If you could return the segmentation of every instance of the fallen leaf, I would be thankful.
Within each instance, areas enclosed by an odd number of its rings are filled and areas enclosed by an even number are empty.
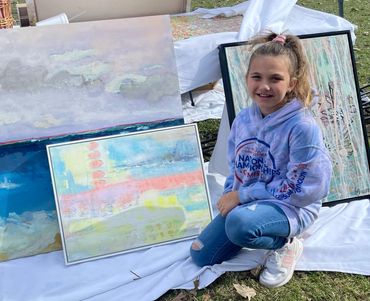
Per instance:
[[[248,299],[248,301],[250,301],[252,297],[256,296],[256,291],[252,288],[245,285],[235,284],[233,284],[234,288],[236,289],[237,293],[243,297]]]
[[[212,300],[210,295],[209,294],[205,294],[201,297],[204,298],[201,300],[206,301],[211,301]]]

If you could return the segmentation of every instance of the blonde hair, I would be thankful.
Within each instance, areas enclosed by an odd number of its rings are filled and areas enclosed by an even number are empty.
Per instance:
[[[309,78],[308,63],[302,44],[299,38],[293,35],[285,35],[285,42],[273,41],[273,39],[278,36],[275,34],[269,34],[269,35],[256,38],[249,42],[248,44],[255,48],[250,58],[250,63],[256,56],[286,56],[289,60],[289,72],[291,78],[295,78],[297,82],[293,90],[287,94],[287,100],[289,101],[294,98],[298,98],[306,107],[310,105],[312,101],[312,96],[308,78]],[[248,66],[247,76],[249,72],[249,68]]]

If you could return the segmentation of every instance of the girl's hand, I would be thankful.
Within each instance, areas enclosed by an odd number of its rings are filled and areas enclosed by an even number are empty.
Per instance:
[[[228,213],[229,212],[239,204],[239,196],[238,191],[233,191],[228,193],[227,193],[222,196],[217,203],[217,207],[219,211],[222,216],[226,216]]]

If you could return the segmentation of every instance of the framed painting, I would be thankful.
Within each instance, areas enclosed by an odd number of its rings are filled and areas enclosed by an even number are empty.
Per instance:
[[[322,131],[325,144],[329,151],[333,165],[333,174],[329,194],[324,203],[329,205],[341,202],[369,197],[370,187],[369,147],[363,113],[354,59],[352,42],[349,31],[334,32],[305,35],[300,36],[310,65],[310,80],[311,86],[318,95],[318,101],[312,105],[311,110]],[[252,49],[246,41],[237,43],[223,44],[219,46],[219,55],[229,120],[231,125],[236,115],[244,108],[250,105],[252,101],[248,95],[245,78]]]
[[[177,241],[193,238],[211,221],[212,215],[210,201],[203,169],[203,159],[196,124],[119,135],[115,135],[58,144],[48,145],[47,149],[66,264],[72,264]]]
[[[148,17],[123,19],[15,29],[0,31],[1,74],[0,122],[0,261],[62,249],[47,155],[46,145],[51,144],[183,124],[183,117],[169,16]]]

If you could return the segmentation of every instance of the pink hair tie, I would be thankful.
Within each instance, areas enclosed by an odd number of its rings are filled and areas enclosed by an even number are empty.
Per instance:
[[[278,35],[271,41],[278,43],[282,45],[284,45],[286,40],[286,36],[282,35]]]

